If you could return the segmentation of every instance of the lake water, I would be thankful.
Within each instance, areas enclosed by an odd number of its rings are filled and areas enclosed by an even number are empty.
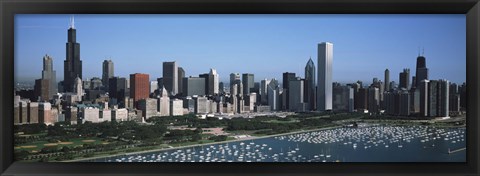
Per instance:
[[[426,126],[391,126],[375,125],[356,128],[341,128],[301,133],[258,139],[200,146],[145,153],[102,158],[86,161],[89,162],[466,162],[466,139],[465,128],[438,128]],[[453,152],[459,148],[459,152]]]

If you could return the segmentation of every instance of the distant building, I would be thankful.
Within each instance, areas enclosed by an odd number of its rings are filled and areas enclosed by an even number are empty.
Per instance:
[[[56,76],[56,72],[57,71],[53,70],[53,60],[50,56],[46,55],[43,58],[43,62],[42,79],[47,80],[51,81],[50,82],[48,86],[49,87],[48,94],[48,99],[52,99],[54,95],[58,92],[57,87]]]
[[[103,61],[102,74],[102,83],[108,90],[109,83],[109,79],[114,77],[114,64],[112,60],[105,60]]]
[[[127,121],[128,119],[128,110],[124,108],[120,109],[112,109],[111,112],[111,117],[112,121],[116,121],[118,122],[123,121]]]
[[[369,87],[368,90],[368,109],[369,113],[378,113],[380,109],[379,108],[380,102],[379,89],[375,87]]]
[[[37,102],[29,102],[27,105],[28,111],[28,115],[27,120],[28,118],[28,123],[39,123],[39,103]]]
[[[391,91],[390,84],[390,73],[389,69],[386,69],[384,73],[385,89],[386,92]]]
[[[277,111],[280,110],[281,107],[280,106],[280,88],[278,87],[267,86],[268,92],[268,103],[267,103],[271,109],[269,110],[273,111]]]
[[[305,67],[305,74],[304,99],[305,103],[308,103],[309,107],[308,106],[308,110],[315,110],[316,108],[316,77],[315,66],[313,60],[310,58],[307,63]]]
[[[284,94],[285,98],[283,101],[286,103],[283,103],[282,110],[288,110],[290,109],[289,102],[289,82],[296,79],[295,73],[293,73],[285,72],[284,74],[283,72],[282,79],[283,89],[286,94]]]
[[[130,97],[133,98],[134,106],[136,106],[137,102],[140,100],[145,99],[149,97],[150,88],[149,87],[150,85],[149,80],[149,76],[148,74],[136,73],[134,74],[130,74]]]
[[[116,99],[118,105],[119,103],[120,107],[126,107],[125,102],[125,98],[129,93],[127,87],[127,82],[125,78],[115,77],[109,79],[109,97],[113,99]]]
[[[165,87],[168,93],[174,95],[178,93],[178,67],[175,61],[171,62],[163,62],[163,84]]]
[[[89,89],[96,90],[101,88],[102,86],[103,88],[103,84],[101,79],[97,77],[94,77],[90,80],[91,84],[90,82],[90,87],[84,87],[85,89]]]
[[[200,95],[205,95],[205,80],[204,78],[196,77],[189,77],[183,79],[183,86],[184,90],[183,91],[185,96],[190,96],[197,95],[202,96]]]
[[[158,100],[157,111],[159,112],[159,116],[170,116],[170,99],[168,95],[167,90],[164,86],[161,90],[161,94],[159,99]]]
[[[422,80],[427,80],[429,79],[428,72],[428,68],[426,66],[426,58],[422,55],[419,54],[418,58],[417,56],[416,71],[416,82],[417,86]]]
[[[332,71],[333,57],[333,43],[323,42],[318,45],[318,67],[317,72],[318,70],[317,93],[317,110],[319,111],[332,110],[332,75],[333,69]]]
[[[207,98],[203,96],[204,97],[198,97],[194,98],[195,100],[195,114],[205,114],[209,113],[209,102]]]
[[[250,94],[252,88],[253,90],[254,86],[254,74],[249,73],[245,73],[243,74],[242,75],[243,92],[243,94],[247,95]]]
[[[212,95],[219,94],[219,75],[216,70],[212,68],[211,70],[210,68],[208,83],[208,95]]]
[[[184,110],[183,107],[183,100],[179,99],[174,99],[170,100],[170,115],[173,116],[179,116],[183,115]]]
[[[39,120],[38,118],[39,123],[43,123],[47,125],[50,125],[55,123],[56,121],[57,120],[53,119],[52,112],[51,113],[52,108],[50,103],[46,102],[40,102],[39,105],[39,111],[38,116],[39,114]]]
[[[150,93],[154,93],[156,89],[157,91],[158,89],[158,81],[150,81]]]
[[[334,86],[333,89],[333,110],[338,111],[353,112],[354,106],[354,99],[353,88],[349,86]]]
[[[399,75],[399,89],[404,88],[408,90],[410,89],[409,87],[410,83],[409,78],[410,80],[410,69],[403,69],[403,73],[402,71]]]
[[[296,78],[298,79],[289,81],[289,101],[290,111],[299,111],[300,109],[300,103],[304,103],[304,95],[303,97],[304,91],[304,80],[303,80],[298,77]]]
[[[139,100],[138,104],[139,108],[142,112],[142,118],[143,116],[145,120],[155,116],[159,116],[157,108],[158,108],[158,100],[153,98],[148,98],[140,100]]]
[[[38,97],[38,100],[36,101],[48,101],[50,96],[49,97],[50,85],[51,84],[50,80],[46,79],[38,79],[36,80],[35,81],[34,91],[35,93],[35,97]]]
[[[66,47],[66,59],[64,62],[64,75],[63,88],[65,92],[73,92],[74,88],[75,78],[79,77],[80,79],[84,78],[82,76],[82,60],[80,60],[80,45],[76,40],[76,30],[74,26],[74,20],[72,17],[71,22],[68,31]]]
[[[230,76],[230,87],[234,86],[232,85],[235,84],[239,84],[241,81],[241,77],[239,73],[231,73]]]
[[[178,81],[178,92],[176,93],[181,94],[183,95],[183,89],[184,91],[183,84],[183,78],[185,78],[185,71],[182,67],[178,67],[178,73],[177,77],[178,75],[177,81],[178,79],[177,83]],[[162,86],[163,88],[163,83]]]

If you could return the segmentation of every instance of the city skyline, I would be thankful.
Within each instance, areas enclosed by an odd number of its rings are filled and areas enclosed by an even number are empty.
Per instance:
[[[447,79],[455,83],[465,82],[465,56],[465,34],[465,18],[458,15],[394,15],[383,17],[371,15],[227,15],[222,17],[213,15],[161,15],[157,16],[127,15],[76,15],[77,43],[82,44],[81,59],[89,67],[84,67],[85,78],[102,77],[102,61],[111,59],[115,64],[116,76],[127,77],[133,73],[148,73],[152,81],[162,77],[162,63],[168,61],[176,61],[178,65],[185,68],[185,77],[208,73],[211,67],[216,69],[222,82],[228,82],[230,73],[251,73],[255,75],[255,83],[265,78],[280,80],[283,72],[293,72],[304,78],[303,67],[310,57],[317,58],[315,45],[325,40],[335,44],[333,67],[333,82],[349,83],[359,80],[370,82],[374,76],[382,80],[384,69],[390,69],[391,80],[399,83],[396,76],[404,67],[414,70],[416,57],[421,53],[419,47],[425,47],[425,55],[431,79]],[[16,20],[16,35],[15,52],[16,68],[32,70],[27,73],[16,70],[15,75],[19,77],[19,82],[26,78],[31,80],[38,79],[35,69],[41,71],[41,59],[46,53],[53,58],[54,70],[63,70],[63,65],[61,61],[65,60],[65,46],[67,36],[65,31],[68,27],[68,21],[71,15],[20,15]],[[343,41],[364,38],[373,35],[362,33],[362,38],[356,30],[347,30],[351,38],[334,35],[320,35],[324,29],[316,32],[309,28],[301,28],[310,21],[314,22],[319,19],[324,23],[338,22],[337,26],[354,26],[366,21],[377,28],[381,26],[386,27],[388,23],[403,22],[395,26],[404,26],[416,25],[418,32],[429,37],[433,40],[426,40],[412,32],[402,32],[404,36],[418,37],[426,44],[396,45],[400,43],[408,43],[408,39],[397,37],[393,41],[385,38],[382,46],[376,45],[358,47],[360,43]],[[204,27],[187,31],[180,29],[176,36],[177,40],[173,36],[169,41],[148,39],[136,47],[144,47],[146,52],[139,55],[135,60],[137,67],[132,67],[129,56],[142,50],[132,47],[132,52],[127,53],[119,48],[127,40],[117,39],[117,43],[107,41],[116,35],[121,36],[123,29],[114,27],[120,24],[119,20],[136,22],[140,30],[149,21],[177,27],[192,25]],[[102,32],[97,25],[99,19],[111,19],[105,24],[112,24],[114,36],[104,33],[100,36],[90,35],[93,31]],[[398,29],[389,31],[385,28],[381,30],[376,29],[371,32],[376,35],[371,42],[375,43],[389,32],[399,33]],[[273,67],[265,67],[265,62],[253,63],[252,59],[258,61],[271,61],[272,59],[258,60],[258,57],[268,58],[270,56],[279,56]],[[217,24],[218,29],[227,29],[235,31],[202,36],[192,34],[208,34],[212,28],[211,24]],[[152,47],[161,52],[156,54],[157,60],[150,55],[150,60],[144,58]],[[272,44],[287,39],[304,42],[296,44],[282,43]],[[440,43],[432,44],[446,40],[457,44],[446,48]],[[309,33],[305,35],[278,35],[278,33],[291,34],[296,30]],[[187,36],[207,39],[185,43]],[[241,36],[231,37],[237,39],[233,42],[223,37],[234,33]],[[423,33],[422,25],[429,25],[431,35]],[[201,41],[210,45],[187,48]],[[231,49],[243,43],[236,53],[228,53]],[[35,53],[44,53],[38,56],[39,62],[33,62]],[[38,42],[44,43],[42,47],[30,48]],[[251,49],[248,45],[263,46],[259,49]],[[25,35],[33,42],[25,44]],[[165,43],[176,46],[176,48],[168,46],[161,48]],[[218,59],[223,55],[228,55],[228,59]],[[40,40],[44,37],[51,37],[52,40]],[[355,28],[360,32],[369,28]],[[64,78],[57,74],[57,82]],[[148,28],[144,35],[152,34]],[[247,34],[257,34],[253,37],[246,37]],[[377,60],[378,55],[383,55],[381,61]],[[38,35],[38,32],[49,33],[46,35]],[[139,34],[131,33],[132,36],[123,36],[129,38]],[[186,48],[187,52],[183,52],[178,48]],[[384,26],[378,23],[382,21],[387,22]],[[39,25],[34,25],[42,21],[47,23]],[[97,46],[104,42],[112,44]],[[111,54],[104,57],[98,53]],[[350,20],[353,24],[341,23]],[[160,32],[156,32],[161,37],[166,37]],[[209,54],[216,57],[201,57]],[[316,37],[306,38],[316,33]],[[251,42],[258,40],[264,41],[259,43]],[[274,40],[261,40],[269,37]],[[270,19],[264,23],[259,23],[263,20]],[[26,31],[33,34],[23,35]],[[273,34],[267,34],[269,28]],[[230,46],[218,46],[226,43]],[[281,29],[273,28],[284,25]],[[357,68],[360,63],[365,66]],[[92,39],[99,41],[93,44]],[[434,28],[448,24],[442,28]],[[383,33],[377,33],[373,31],[383,31]],[[274,48],[280,44],[279,50]],[[366,57],[372,59],[356,59]],[[28,50],[33,52],[19,52]],[[440,34],[443,38],[438,40]],[[396,46],[394,51],[392,45]]]

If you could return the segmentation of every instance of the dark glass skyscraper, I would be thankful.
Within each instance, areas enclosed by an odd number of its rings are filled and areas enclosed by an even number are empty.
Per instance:
[[[82,62],[80,59],[80,44],[76,42],[76,30],[74,26],[74,20],[72,17],[70,26],[68,30],[68,40],[66,44],[66,59],[64,62],[64,83],[63,87],[65,92],[73,92],[73,87],[75,78],[77,77],[82,78]]]
[[[178,67],[175,61],[171,62],[163,62],[163,84],[165,88],[169,94],[176,95],[178,92]]]
[[[254,88],[254,74],[247,73],[243,73],[245,74],[242,74],[243,93],[246,95],[250,94],[252,88]]]
[[[310,57],[305,67],[305,76],[304,99],[305,103],[308,103],[309,109],[309,110],[313,110],[316,109],[316,91],[315,76],[316,72],[315,71],[315,67],[314,63]]]
[[[403,72],[400,73],[399,78],[399,88],[402,89],[400,88],[404,88],[408,90],[409,90],[409,84],[410,80],[409,82],[410,76],[410,69],[403,69]]]
[[[426,66],[426,59],[423,55],[419,55],[417,58],[416,73],[416,85],[417,85],[423,80],[428,80],[428,68]],[[416,87],[418,86],[414,86]]]
[[[282,83],[284,92],[286,96],[285,95],[286,101],[285,99],[285,104],[282,105],[282,109],[284,110],[288,110],[289,108],[289,92],[288,94],[289,86],[289,81],[296,80],[296,74],[294,73],[285,72],[284,74],[283,72]]]
[[[385,91],[390,91],[390,73],[388,69],[386,69],[384,74],[385,86]]]
[[[109,79],[113,77],[114,77],[114,64],[112,60],[105,60],[103,61],[102,74],[102,84],[106,87],[108,88],[109,84]]]

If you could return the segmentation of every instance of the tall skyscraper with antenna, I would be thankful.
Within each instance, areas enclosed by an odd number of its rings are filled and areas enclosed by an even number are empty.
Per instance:
[[[63,87],[65,92],[73,92],[74,82],[78,76],[81,80],[82,78],[82,62],[80,59],[80,45],[76,40],[76,30],[74,24],[74,18],[73,16],[70,20],[70,26],[68,30],[68,40],[66,44],[66,59],[64,62],[64,76]]]
[[[426,66],[426,58],[424,56],[424,49],[420,55],[420,51],[419,54],[417,58],[416,69],[416,85],[417,85],[423,80],[428,80],[428,71],[429,71],[427,67]]]

